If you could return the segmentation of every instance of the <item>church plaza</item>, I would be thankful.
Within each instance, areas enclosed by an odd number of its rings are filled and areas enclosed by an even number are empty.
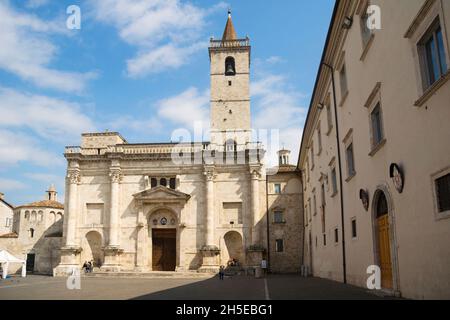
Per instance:
[[[79,290],[68,290],[66,284],[66,278],[34,275],[24,278],[14,277],[0,283],[0,300],[18,299],[25,300],[93,300],[126,300],[130,299],[145,300],[279,300],[339,299],[374,300],[393,298],[376,295],[366,289],[352,286],[324,279],[314,278],[303,278],[298,275],[270,275],[266,278],[258,279],[248,276],[239,276],[227,277],[221,282],[217,276],[205,276],[201,278],[157,277],[150,278],[132,277],[123,278],[111,277],[82,277]]]

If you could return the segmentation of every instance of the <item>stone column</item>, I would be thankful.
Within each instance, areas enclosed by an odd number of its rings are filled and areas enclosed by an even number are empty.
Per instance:
[[[110,207],[109,226],[109,238],[108,245],[104,249],[104,263],[101,268],[103,271],[114,272],[119,272],[120,268],[119,257],[117,256],[121,253],[120,244],[120,225],[119,207],[120,187],[120,183],[122,176],[120,167],[115,166],[110,169],[111,187]]]
[[[202,247],[201,252],[203,259],[201,268],[198,270],[201,272],[217,272],[219,265],[219,255],[220,251],[215,242],[215,225],[214,220],[215,216],[214,195],[214,176],[215,178],[214,168],[205,168],[204,174],[206,178],[206,217],[205,240],[205,245]]]
[[[214,221],[214,172],[212,171],[205,172],[206,178],[206,200],[207,204],[206,213],[206,224],[205,237],[206,241],[205,246],[214,246],[214,230],[215,226]]]
[[[76,232],[78,208],[78,186],[80,183],[81,177],[77,162],[75,163],[68,169],[66,178],[67,178],[68,185],[66,197],[67,201],[67,207],[64,214],[65,234],[65,241],[64,245],[61,249],[61,259],[60,263],[53,271],[53,276],[65,276],[73,274],[80,269],[80,262],[77,258],[82,250],[76,241]]]
[[[67,221],[66,241],[65,246],[68,247],[72,247],[76,245],[75,239],[76,229],[76,224],[78,204],[78,185],[81,179],[80,172],[78,169],[68,171],[67,177],[69,181],[68,198],[68,209],[65,213],[65,218]]]
[[[110,170],[111,186],[110,211],[110,219],[109,242],[109,247],[119,247],[119,199],[120,195],[119,193],[121,177],[121,171],[118,167]]]
[[[251,206],[253,222],[252,229],[252,246],[260,246],[260,235],[259,228],[258,224],[260,220],[259,203],[259,185],[260,173],[258,169],[254,169],[251,173]]]
[[[246,257],[248,266],[256,267],[261,266],[261,262],[263,258],[264,251],[265,251],[261,243],[261,228],[259,225],[261,219],[260,214],[260,196],[259,191],[261,174],[261,170],[260,166],[250,166],[251,182],[251,199],[252,223],[251,221],[252,229],[252,236],[251,246],[248,247]]]

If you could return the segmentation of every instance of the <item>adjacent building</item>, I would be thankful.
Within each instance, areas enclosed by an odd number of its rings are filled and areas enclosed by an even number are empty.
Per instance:
[[[51,274],[53,270],[58,264],[60,260],[60,255],[59,250],[62,245],[62,229],[64,217],[64,206],[57,201],[57,192],[53,185],[46,192],[46,196],[44,200],[39,201],[19,206],[14,209],[14,216],[12,226],[12,232],[6,234],[0,235],[0,248],[8,251],[14,255],[27,260],[27,272],[45,274]],[[10,272],[18,271],[13,269]]]
[[[290,165],[290,151],[283,148],[278,153],[279,165],[276,169],[276,174],[267,176],[267,191],[268,222],[267,220],[269,240],[268,243],[269,249],[270,271],[273,273],[286,273],[284,272],[296,273],[300,271],[301,263],[303,260],[303,215],[298,213],[303,212],[303,202],[301,174],[296,165]]]
[[[7,234],[12,232],[13,218],[13,214],[14,206],[9,203],[5,200],[4,195],[3,193],[0,193],[0,235]]]
[[[336,3],[311,102],[302,140],[299,163],[303,173],[305,240],[305,262],[313,275],[365,287],[368,276],[367,268],[372,265],[380,266],[381,287],[387,292],[410,298],[450,298],[450,185],[450,74],[449,70],[450,62],[450,2],[439,0],[341,0]]]

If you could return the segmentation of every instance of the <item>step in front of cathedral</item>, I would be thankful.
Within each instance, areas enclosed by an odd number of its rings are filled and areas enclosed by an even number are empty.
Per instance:
[[[160,271],[138,272],[127,271],[117,272],[109,272],[95,271],[91,273],[85,273],[81,276],[86,277],[93,277],[130,278],[170,278],[179,279],[183,278],[190,279],[194,278],[205,279],[210,278],[215,276],[215,273],[199,273],[195,271],[190,272],[168,271]]]

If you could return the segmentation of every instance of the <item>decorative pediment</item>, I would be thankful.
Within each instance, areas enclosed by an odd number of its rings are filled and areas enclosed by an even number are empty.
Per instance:
[[[145,190],[141,192],[134,194],[133,197],[137,200],[148,202],[153,202],[160,201],[164,202],[168,201],[185,202],[189,200],[191,196],[188,194],[175,190],[163,186],[159,186],[154,188]]]

